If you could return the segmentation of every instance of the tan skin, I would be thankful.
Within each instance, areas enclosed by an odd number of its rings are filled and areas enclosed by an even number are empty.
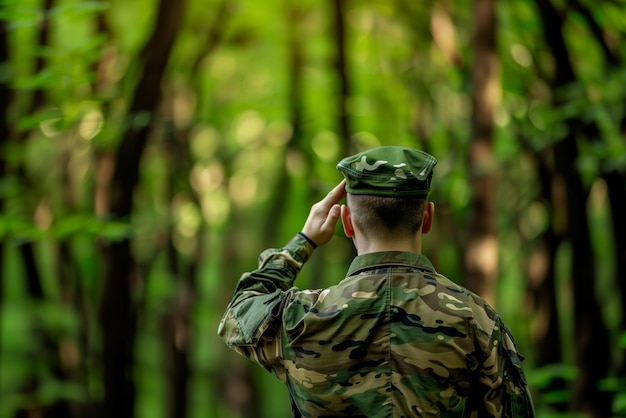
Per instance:
[[[339,204],[346,197],[345,180],[343,180],[328,193],[325,198],[312,206],[308,217],[302,230],[303,233],[319,246],[325,245],[332,237],[338,220],[341,216],[344,231],[347,237],[352,238],[358,255],[362,254],[381,251],[405,251],[421,254],[422,242],[422,235],[430,231],[434,215],[434,205],[431,201],[426,204],[421,228],[415,235],[401,235],[395,234],[391,237],[378,237],[374,240],[365,240],[363,234],[355,226],[352,221],[349,206]]]

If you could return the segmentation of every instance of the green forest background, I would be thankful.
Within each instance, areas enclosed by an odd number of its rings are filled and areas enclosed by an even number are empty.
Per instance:
[[[344,156],[377,145],[403,145],[424,149],[438,158],[431,199],[436,203],[435,224],[423,248],[439,272],[481,294],[497,308],[516,336],[539,417],[626,417],[626,323],[626,63],[626,1],[622,0],[263,0],[0,0],[0,377],[0,417],[225,418],[290,417],[287,390],[269,374],[226,348],[215,331],[241,273],[256,267],[257,255],[265,248],[282,245],[300,229],[311,206],[342,178],[334,166]],[[341,280],[354,253],[339,227],[333,241],[316,252],[296,283],[301,287],[323,287]]]

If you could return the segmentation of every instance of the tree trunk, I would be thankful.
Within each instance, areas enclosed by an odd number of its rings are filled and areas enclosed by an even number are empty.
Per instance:
[[[618,285],[621,298],[621,312],[620,333],[626,333],[626,235],[617,231],[626,231],[626,219],[624,215],[626,211],[626,172],[614,170],[604,174],[604,178],[606,182],[610,204],[610,210],[614,233],[613,236],[615,260],[616,265],[615,272],[615,281]],[[626,367],[625,350],[622,348],[622,357],[620,366],[618,369],[618,376],[622,378],[626,375]],[[626,136],[626,132],[622,135]]]
[[[340,155],[344,156],[348,154],[352,154],[358,151],[351,140],[351,130],[348,112],[348,100],[351,94],[348,75],[349,71],[346,50],[346,35],[345,12],[346,2],[342,0],[330,0],[334,17],[333,28],[334,37],[333,42],[337,49],[334,64],[335,73],[339,79],[338,88],[339,92],[337,96],[337,115],[339,134],[341,142],[341,151]]]
[[[626,211],[626,173],[623,168],[607,167],[601,166],[601,174],[607,187],[613,231],[617,232],[612,235],[615,260],[615,277],[614,281],[619,289],[622,302],[621,307],[621,322],[620,329],[622,333],[626,332],[626,281],[626,235],[616,231],[626,231],[626,219],[623,215]],[[590,10],[593,5],[586,6],[578,0],[572,0],[571,4],[577,13],[583,16],[594,39],[603,53],[608,72],[620,72],[623,60],[618,47],[611,48],[606,38],[604,29],[597,19],[597,15]],[[598,142],[602,139],[598,125],[589,123],[585,128],[587,138]],[[617,371],[617,376],[623,378],[626,374],[626,365],[625,360],[626,350],[622,349],[622,359]],[[626,116],[622,116],[618,128],[623,139],[626,139]]]
[[[576,360],[580,372],[574,388],[573,397],[575,411],[587,413],[596,418],[608,417],[612,408],[610,392],[599,390],[599,381],[607,376],[610,353],[608,345],[608,334],[596,300],[594,259],[590,239],[586,203],[587,193],[576,170],[575,163],[577,156],[574,133],[555,146],[555,161],[558,173],[563,176],[566,187],[568,210],[568,237],[572,250],[571,276],[573,287]]]
[[[136,314],[133,299],[134,286],[137,278],[137,267],[131,252],[130,238],[125,238],[119,241],[106,243],[104,250],[105,273],[100,309],[100,323],[103,335],[104,387],[105,393],[103,417],[134,418],[135,386],[133,379],[133,359],[136,329]],[[166,0],[160,0],[158,7],[158,14],[153,31],[139,58],[140,78],[131,101],[128,118],[130,123],[123,135],[115,160],[115,167],[111,181],[110,212],[114,219],[129,221],[133,205],[133,193],[138,182],[140,162],[150,131],[150,123],[138,123],[147,117],[151,119],[156,114],[161,98],[160,84],[166,69],[169,56],[181,23],[185,5],[184,1],[173,2]]]
[[[554,166],[550,163],[552,152],[546,152],[536,154],[534,150],[530,149],[536,159],[539,190],[538,201],[548,202],[552,216],[547,229],[539,238],[527,260],[526,269],[530,291],[534,303],[531,309],[535,312],[532,343],[536,350],[536,357],[535,366],[540,367],[559,364],[563,362],[561,335],[556,288],[556,258],[557,252],[564,238],[565,229],[561,228],[558,220],[566,218],[567,204],[559,183],[553,181],[554,173]],[[542,390],[546,393],[567,390],[567,382],[560,376],[555,376]],[[567,402],[552,402],[549,406],[561,412],[567,412]]]
[[[168,400],[167,416],[171,418],[184,418],[188,415],[189,401],[189,386],[192,375],[190,352],[193,341],[192,317],[197,289],[197,280],[198,268],[205,254],[204,247],[205,228],[202,223],[195,235],[196,242],[192,258],[186,263],[180,255],[174,244],[175,240],[175,231],[173,223],[169,225],[166,252],[168,272],[177,289],[171,300],[168,311],[161,318],[166,370],[166,381]],[[164,153],[168,156],[169,184],[169,200],[172,201],[178,193],[188,194],[197,206],[201,206],[200,200],[190,185],[186,176],[191,170],[193,165],[188,146],[189,130],[175,131],[171,106],[174,98],[168,97],[164,99],[167,108],[163,117],[167,122]],[[170,223],[174,215],[170,214]]]
[[[9,84],[9,79],[8,75],[0,79],[0,179],[4,179],[7,172],[7,162],[5,159],[6,151],[11,133],[10,123],[8,119],[11,102],[11,90]],[[9,62],[7,26],[6,20],[0,18],[0,68],[8,68]],[[2,361],[3,351],[2,353],[3,342],[2,338],[4,317],[2,314],[4,307],[4,268],[0,268],[0,364]],[[0,266],[4,266],[4,240],[0,240]],[[5,202],[1,194],[0,197],[0,213],[4,213]],[[3,389],[0,383],[0,393],[3,393]]]
[[[594,418],[610,416],[612,401],[610,392],[599,390],[600,379],[606,378],[610,359],[610,351],[608,345],[608,334],[596,299],[594,258],[590,239],[586,201],[588,192],[584,187],[576,166],[578,157],[577,136],[582,130],[579,121],[570,119],[566,122],[567,135],[554,146],[554,157],[556,173],[564,183],[567,202],[567,238],[572,248],[571,272],[574,306],[573,313],[576,363],[579,373],[573,388],[572,403],[575,412],[587,413]],[[553,84],[555,91],[555,106],[563,105],[567,99],[563,95],[564,88],[577,82],[562,32],[563,20],[549,0],[536,0],[542,23],[545,40],[554,57],[555,71]]]
[[[492,149],[494,112],[499,100],[500,92],[500,79],[495,37],[496,25],[495,0],[477,0],[474,4],[474,26],[473,43],[474,61],[472,69],[472,79],[473,91],[472,133],[468,156],[468,167],[472,196],[470,217],[468,223],[468,241],[465,249],[464,274],[465,285],[482,296],[490,303],[494,304],[494,289],[498,271],[498,245],[496,233],[496,195],[495,160]]]

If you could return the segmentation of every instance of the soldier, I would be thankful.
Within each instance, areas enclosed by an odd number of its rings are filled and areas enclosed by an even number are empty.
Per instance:
[[[401,147],[378,147],[344,159],[337,166],[345,178],[323,199],[313,206],[301,232],[282,248],[267,250],[261,253],[257,270],[243,274],[219,326],[218,333],[231,348],[265,368],[286,384],[291,397],[294,416],[319,417],[535,417],[534,408],[513,336],[497,312],[480,297],[436,272],[428,258],[421,253],[422,236],[431,230],[435,205],[427,200],[436,159],[423,151]],[[330,240],[340,216],[346,237],[351,238],[358,252],[345,277],[329,288],[301,290],[293,285],[297,275],[314,250]]]

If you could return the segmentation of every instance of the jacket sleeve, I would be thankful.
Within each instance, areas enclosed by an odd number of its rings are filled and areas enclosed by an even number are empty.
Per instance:
[[[243,274],[239,281],[232,299],[227,308],[218,327],[218,335],[232,348],[240,354],[258,363],[267,369],[271,369],[281,356],[281,348],[276,336],[282,316],[281,311],[289,296],[289,290],[304,264],[312,255],[314,248],[306,238],[298,234],[282,248],[265,250],[259,257],[259,265],[257,269]]]
[[[523,356],[519,353],[512,335],[510,331],[498,316],[492,339],[491,349],[485,361],[481,375],[481,382],[485,391],[482,400],[485,416],[500,418],[535,418],[535,411],[530,392],[522,366]]]

